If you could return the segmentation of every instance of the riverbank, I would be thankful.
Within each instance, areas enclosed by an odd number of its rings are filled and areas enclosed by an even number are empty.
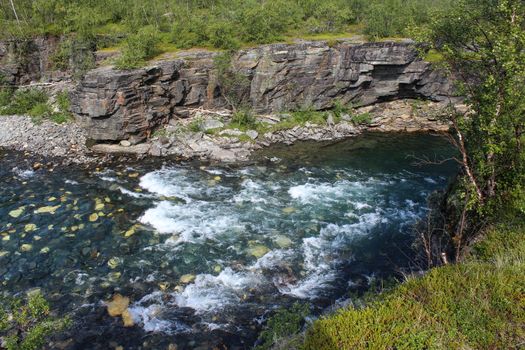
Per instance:
[[[49,120],[36,124],[27,116],[0,116],[0,147],[27,152],[44,157],[60,158],[63,164],[87,164],[104,161],[106,155],[123,155],[143,157],[167,157],[208,160],[220,162],[241,162],[249,160],[253,152],[277,143],[290,145],[298,141],[335,141],[355,136],[367,131],[390,132],[444,132],[448,130],[448,125],[439,119],[447,107],[445,103],[426,102],[415,100],[398,100],[360,108],[350,113],[313,112],[299,120],[290,114],[282,114],[258,116],[251,127],[239,127],[232,120],[231,111],[208,111],[197,109],[193,111],[191,117],[184,119],[174,119],[154,132],[145,142],[134,144],[128,141],[107,144],[90,142],[86,130],[76,121],[57,125]]]
[[[525,340],[524,326],[525,322],[525,264],[525,242],[523,238],[525,231],[525,222],[517,218],[513,221],[496,225],[486,231],[479,243],[474,245],[469,256],[461,263],[432,269],[422,278],[409,278],[407,282],[384,294],[364,308],[349,308],[340,310],[335,314],[316,321],[306,334],[304,349],[313,350],[388,348],[427,349],[508,349],[521,348]]]
[[[94,162],[96,159],[91,153],[87,145],[87,137],[85,131],[78,123],[74,122],[59,124],[47,120],[40,123],[35,123],[29,116],[0,116],[0,147],[28,153],[37,157],[60,159],[60,163],[65,164],[85,164]]]

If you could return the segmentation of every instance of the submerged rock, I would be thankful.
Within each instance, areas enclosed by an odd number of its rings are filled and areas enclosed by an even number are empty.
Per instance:
[[[11,211],[9,213],[10,216],[14,218],[18,218],[25,210],[25,206],[23,206],[19,208]]]
[[[253,256],[257,258],[260,258],[268,253],[270,250],[269,248],[263,245],[256,245],[254,246],[253,246],[248,249],[248,253]]]
[[[32,232],[37,230],[37,228],[36,224],[30,223],[31,224],[26,224],[24,228],[25,232]]]
[[[278,235],[274,240],[275,242],[280,248],[285,249],[291,246],[293,242],[292,241],[291,239],[283,235]]]
[[[182,276],[181,275],[180,282],[183,284],[188,284],[194,281],[196,277],[194,274],[186,274]]]
[[[20,248],[20,251],[25,252],[31,251],[33,247],[31,244],[22,244]]]
[[[134,320],[132,315],[128,308],[127,309],[123,311],[121,316],[124,324],[124,327],[133,327],[134,325]]]
[[[115,294],[110,302],[106,302],[108,314],[113,317],[121,316],[127,310],[130,303],[130,299],[127,297],[125,297],[120,294]]]
[[[36,210],[35,211],[36,214],[42,214],[44,213],[55,214],[55,213],[61,206],[62,205],[59,205],[55,206],[49,206],[41,207]]]

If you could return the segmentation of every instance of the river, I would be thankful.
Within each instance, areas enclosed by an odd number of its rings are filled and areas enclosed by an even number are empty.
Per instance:
[[[229,349],[251,349],[262,325],[273,310],[297,301],[311,303],[313,315],[344,301],[354,293],[365,289],[375,280],[391,277],[413,265],[413,225],[427,213],[427,197],[434,191],[443,189],[457,170],[454,164],[415,164],[419,158],[428,157],[432,159],[450,155],[452,149],[443,138],[421,134],[367,134],[333,144],[301,143],[291,147],[276,146],[259,153],[251,164],[215,165],[204,162],[176,162],[172,160],[151,160],[126,164],[118,163],[95,169],[68,168],[34,171],[14,152],[0,151],[0,284],[3,293],[16,294],[38,287],[59,313],[72,315],[73,327],[62,338],[71,338],[68,349],[104,349],[122,345],[126,349],[164,349],[170,344],[177,344],[179,349],[207,348],[225,346]],[[132,299],[129,309],[136,326],[124,329],[121,319],[108,316],[104,305],[117,292]]]

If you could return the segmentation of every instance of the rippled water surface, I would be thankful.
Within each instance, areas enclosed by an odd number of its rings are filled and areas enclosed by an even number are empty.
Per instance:
[[[364,287],[374,278],[389,276],[410,264],[411,227],[426,212],[426,199],[431,192],[443,188],[455,170],[453,164],[414,166],[414,156],[435,158],[449,153],[450,149],[444,140],[430,135],[366,135],[335,144],[303,144],[292,147],[276,147],[259,154],[255,162],[247,165],[221,166],[199,163],[178,164],[174,162],[120,164],[105,168],[86,170],[72,168],[35,172],[15,154],[0,153],[0,278],[2,291],[13,294],[38,287],[60,312],[73,314],[74,329],[63,338],[72,338],[69,348],[107,348],[116,344],[131,348],[166,348],[168,344],[178,344],[179,349],[205,348],[222,344],[230,348],[251,348],[261,325],[273,309],[299,300],[311,302],[315,313],[348,297],[349,293]],[[136,326],[124,329],[121,319],[108,316],[104,304],[116,292],[131,298],[130,310]]]

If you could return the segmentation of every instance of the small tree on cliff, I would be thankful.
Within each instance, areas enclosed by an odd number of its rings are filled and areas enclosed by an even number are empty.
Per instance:
[[[424,32],[421,39],[431,43],[432,47],[443,55],[445,62],[459,82],[459,88],[470,108],[468,113],[452,112],[449,117],[453,130],[452,142],[460,152],[459,161],[463,169],[463,175],[449,199],[449,204],[456,208],[456,219],[449,229],[456,251],[456,258],[460,258],[461,248],[475,236],[479,222],[495,215],[502,215],[502,209],[525,214],[525,23],[525,3],[521,0],[459,0],[452,11],[440,15]]]
[[[215,72],[220,93],[228,105],[233,111],[235,113],[240,110],[248,108],[248,102],[250,83],[249,78],[232,65],[233,53],[229,51],[217,55],[214,59]]]

